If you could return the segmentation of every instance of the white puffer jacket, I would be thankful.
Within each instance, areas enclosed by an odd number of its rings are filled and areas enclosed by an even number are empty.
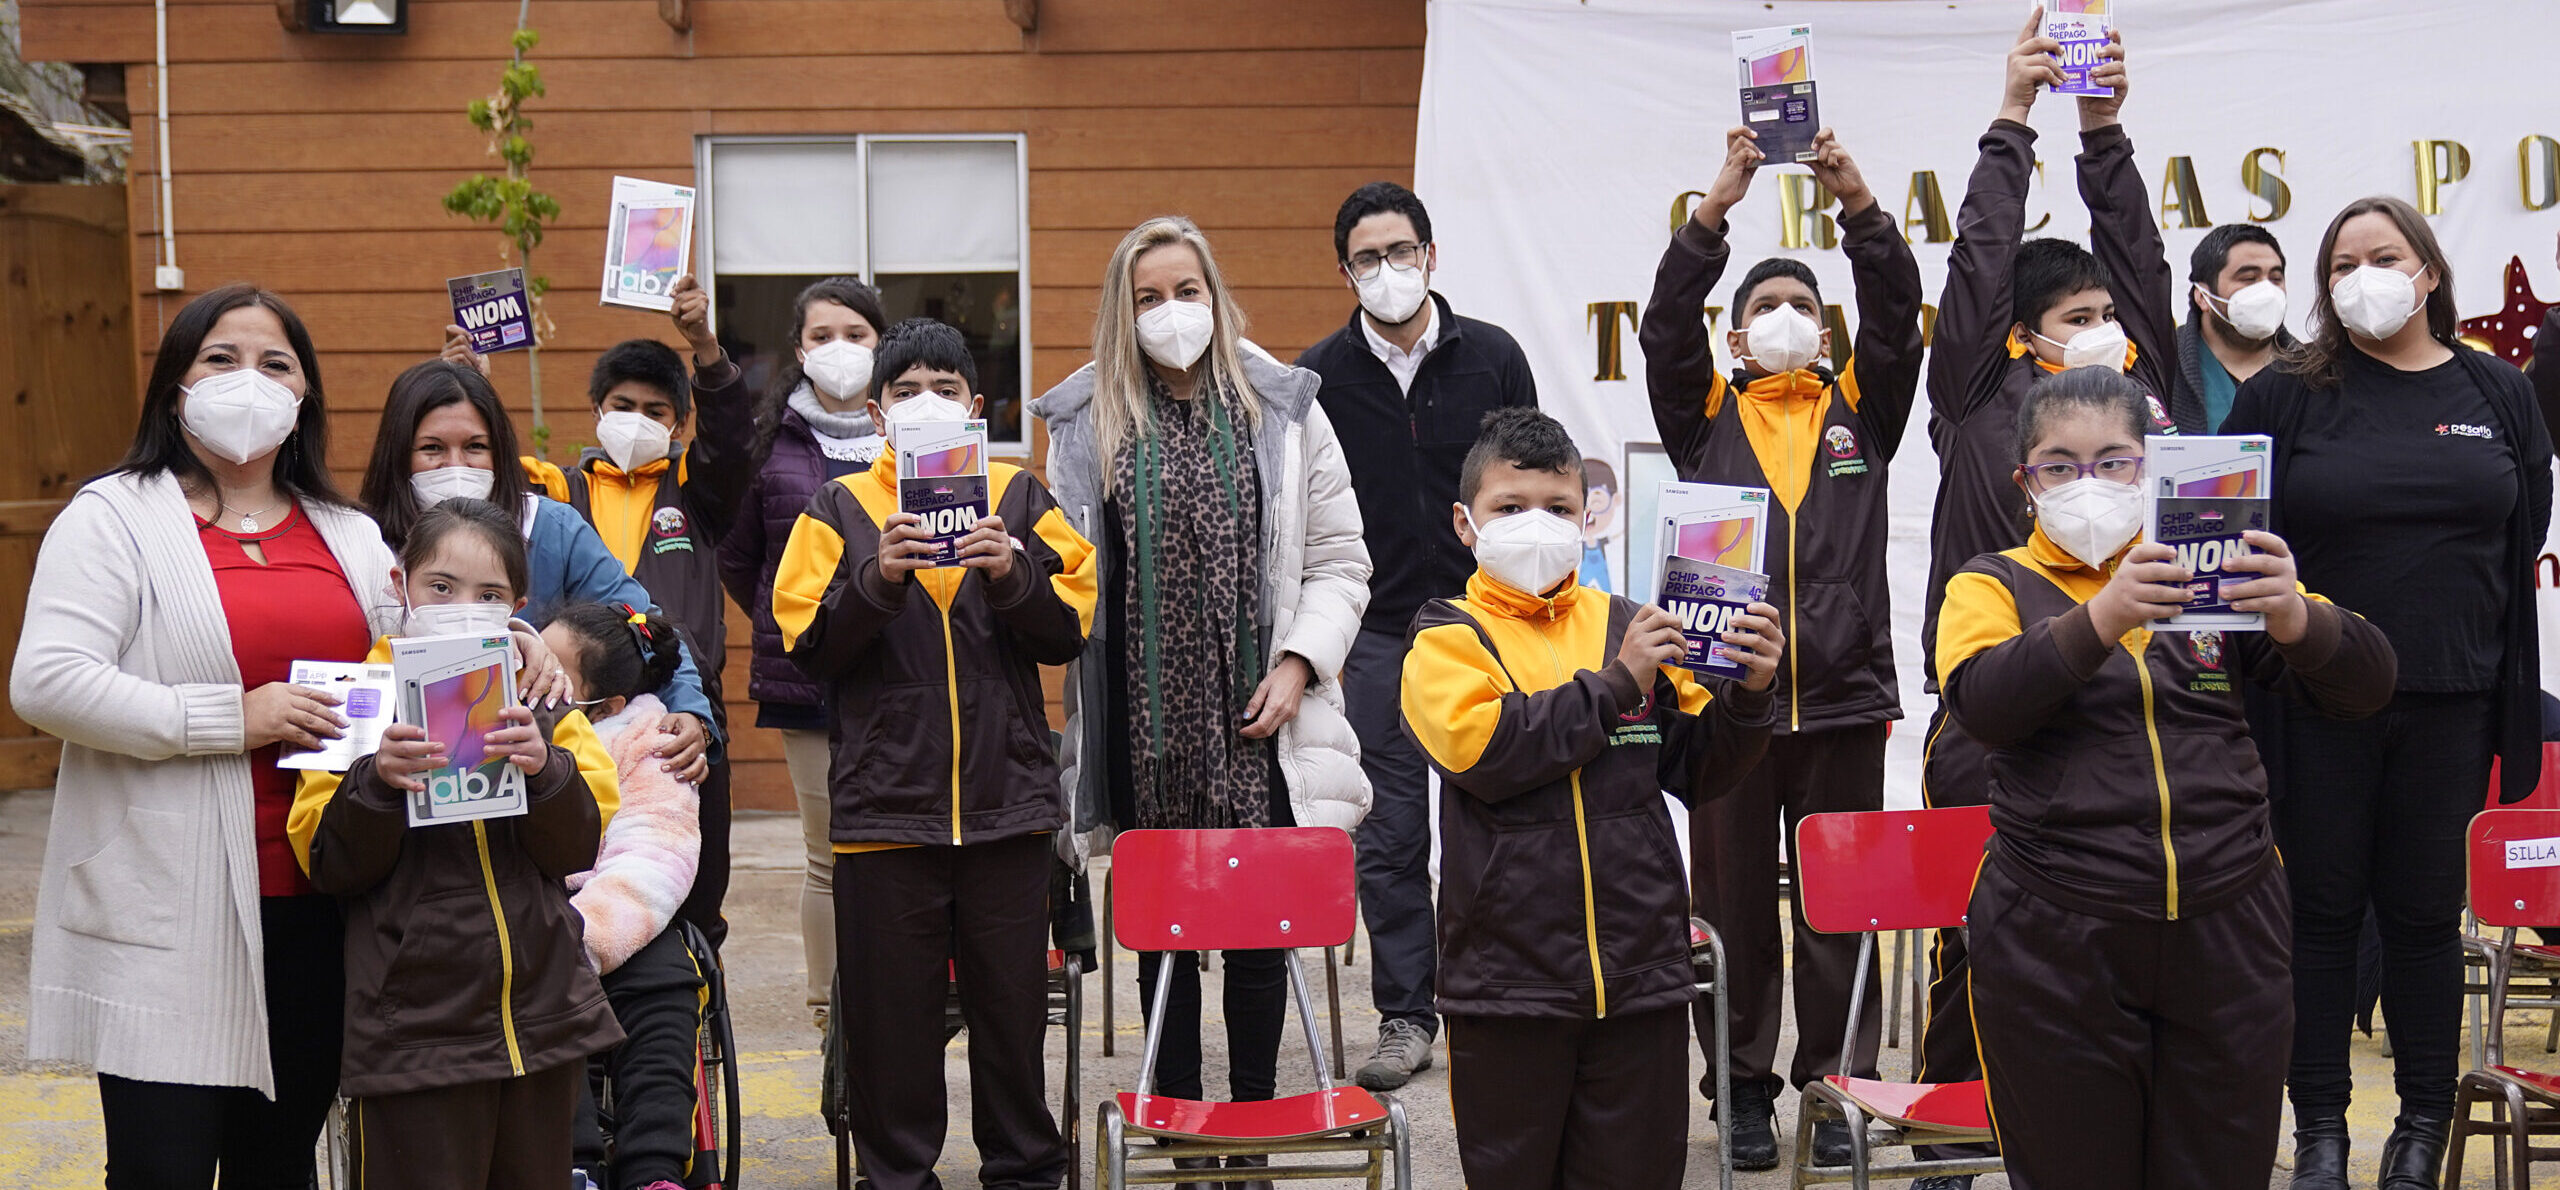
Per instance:
[[[1261,615],[1270,645],[1264,664],[1287,652],[1306,658],[1315,673],[1297,714],[1278,734],[1277,753],[1298,825],[1355,828],[1368,812],[1372,792],[1360,764],[1359,742],[1348,721],[1338,678],[1366,607],[1371,568],[1350,476],[1331,425],[1315,401],[1321,378],[1252,350],[1243,354],[1244,373],[1263,402],[1263,419],[1255,441],[1262,484],[1265,587]],[[1048,480],[1061,508],[1102,554],[1101,573],[1109,574],[1117,545],[1105,539],[1101,506],[1108,490],[1086,419],[1093,393],[1093,369],[1088,364],[1032,404],[1049,429]],[[1072,667],[1066,689],[1069,719],[1062,756],[1062,776],[1079,834],[1107,821],[1111,809],[1104,783],[1104,716],[1083,714],[1083,707],[1103,698],[1104,650],[1117,627],[1095,619],[1082,660]]]

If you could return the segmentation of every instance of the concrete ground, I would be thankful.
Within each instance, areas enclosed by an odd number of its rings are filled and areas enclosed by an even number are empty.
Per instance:
[[[737,829],[730,937],[724,956],[734,998],[746,1115],[742,1184],[749,1189],[821,1190],[834,1185],[833,1144],[816,1112],[818,1041],[804,1003],[797,906],[802,860],[796,821],[784,815],[743,815]],[[94,1081],[83,1071],[24,1060],[27,948],[50,796],[0,793],[0,1185],[36,1188],[96,1186],[102,1161]],[[1101,1056],[1100,975],[1088,977],[1089,1012],[1083,1028],[1085,1101],[1076,1124],[1086,1137],[1085,1164],[1069,1185],[1091,1186],[1093,1104],[1110,1090],[1133,1087],[1142,1041],[1133,967],[1125,952],[1116,966],[1115,1058]],[[1414,1130],[1417,1183],[1432,1188],[1460,1186],[1447,1098],[1445,1060],[1402,1092]],[[2354,1116],[2356,1158],[2368,1186],[2390,1114],[2388,1064],[2379,1039],[2354,1042],[2357,1081],[2365,1090]],[[978,1187],[967,1104],[966,1035],[952,1045],[945,1073],[953,1115],[941,1176],[955,1190]],[[1376,1018],[1368,1008],[1364,961],[1343,971],[1342,993],[1347,1049],[1355,1066],[1374,1040]],[[1716,1131],[1703,1103],[1693,1103],[1688,1187],[1715,1187]],[[1210,1086],[1223,1085],[1223,1038],[1213,971],[1206,1001]],[[1301,1041],[1292,1027],[1282,1055],[1282,1094],[1313,1088]],[[2542,1018],[2517,1014],[2510,1028],[2513,1052],[2522,1064],[2537,1064]],[[2488,1153],[2476,1145],[2463,1187],[2491,1186]],[[1738,1175],[1735,1185],[1755,1189],[1787,1185],[1784,1171]],[[1907,1077],[1910,1041],[1883,1055],[1887,1077]],[[2271,1167],[2271,1185],[2286,1185],[2287,1142]],[[1052,1033],[1052,1079],[1058,1079],[1064,1039]],[[1782,1103],[1781,1139],[1792,1136],[1793,1104]],[[1307,952],[1312,976],[1322,983],[1322,955]],[[2007,1185],[1996,1175],[1976,1183],[1984,1190]],[[1693,1052],[1693,1076],[1705,1070]]]

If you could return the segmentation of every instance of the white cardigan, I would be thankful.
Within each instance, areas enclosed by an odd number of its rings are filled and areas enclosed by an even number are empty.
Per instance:
[[[217,588],[183,491],[173,475],[104,477],[78,491],[51,527],[38,556],[11,682],[12,707],[30,724],[64,741],[32,933],[29,1058],[78,1062],[132,1080],[254,1088],[272,1098],[251,775],[244,744],[243,690]],[[394,560],[373,520],[360,512],[306,501],[301,508],[325,539],[379,636],[397,630],[400,603],[389,577]]]

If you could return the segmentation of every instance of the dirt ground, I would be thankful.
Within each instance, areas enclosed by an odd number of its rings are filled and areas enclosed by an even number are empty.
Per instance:
[[[803,1001],[797,902],[802,859],[796,821],[783,815],[742,815],[735,845],[735,879],[727,910],[733,927],[723,956],[735,1004],[745,1118],[741,1185],[750,1190],[822,1190],[835,1184],[833,1143],[816,1112],[819,1039]],[[42,1188],[96,1186],[103,1166],[94,1082],[85,1072],[24,1060],[27,947],[50,794],[0,794],[0,1185]],[[1142,1042],[1134,963],[1124,951],[1114,969],[1113,1057],[1102,1056],[1101,975],[1086,977],[1087,1015],[1083,1025],[1083,1102],[1076,1125],[1085,1138],[1083,1162],[1070,1186],[1092,1186],[1093,1105],[1113,1090],[1133,1088]],[[1444,1059],[1401,1093],[1414,1130],[1416,1184],[1435,1188],[1461,1185],[1447,1100]],[[2369,1182],[2391,1112],[2388,1065],[2380,1040],[2357,1039],[2354,1054],[2361,1095],[2355,1115],[2355,1156]],[[967,1107],[966,1034],[951,1044],[945,1074],[953,1115],[940,1175],[953,1190],[978,1187]],[[1355,1067],[1374,1041],[1376,1018],[1368,1006],[1368,965],[1358,960],[1340,973],[1345,1047]],[[1717,1186],[1715,1127],[1704,1103],[1693,1101],[1687,1188]],[[1213,969],[1203,998],[1209,1087],[1224,1086],[1223,1031]],[[1313,1077],[1294,1024],[1281,1052],[1281,1093],[1312,1090]],[[2540,1061],[2542,1018],[2517,1014],[2510,1028],[2512,1053],[2524,1065]],[[1882,1056],[1887,1077],[1907,1077],[1911,1039]],[[1321,951],[1304,952],[1321,1020],[1325,1005]],[[2487,1151],[2477,1145],[2464,1187],[2491,1186]],[[1756,1190],[1788,1184],[1782,1170],[1736,1176],[1735,1185]],[[1050,1045],[1053,1101],[1061,1078],[1066,1038],[1053,1030]],[[2271,1169],[2272,1186],[2287,1184],[2288,1142]],[[1792,1099],[1781,1104],[1781,1140],[1792,1137]],[[1980,1190],[2007,1186],[2005,1178],[1980,1178]],[[1693,1076],[1706,1069],[1693,1051]]]

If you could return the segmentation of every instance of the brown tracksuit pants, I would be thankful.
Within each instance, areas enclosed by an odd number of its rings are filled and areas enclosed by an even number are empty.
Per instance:
[[[1685,1091],[1686,1010],[1673,1006],[1621,1016],[1565,1019],[1448,1014],[1443,1018],[1450,1051],[1450,1094],[1462,1170],[1467,1190],[1678,1190],[1685,1172],[1689,1107]]]
[[[572,1127],[578,1092],[586,1077],[587,1061],[581,1058],[519,1077],[356,1099],[351,1104],[352,1161],[357,1190],[555,1190],[564,1184],[572,1162]]]
[[[1738,1088],[1758,1082],[1776,1095],[1788,1082],[1797,1085],[1844,1070],[1840,1046],[1861,939],[1855,934],[1827,935],[1809,929],[1799,907],[1793,911],[1793,967],[1797,1043],[1786,1080],[1775,1073],[1785,962],[1776,912],[1781,841],[1791,857],[1795,822],[1808,813],[1881,810],[1886,724],[1881,723],[1770,738],[1764,758],[1733,792],[1695,808],[1691,815],[1691,881],[1696,912],[1719,931],[1727,952],[1733,1084]],[[1845,1074],[1874,1077],[1882,1022],[1880,982],[1870,970],[1855,1055]],[[1695,1004],[1699,1045],[1713,1061],[1710,1000]],[[1712,1093],[1711,1072],[1700,1090]]]
[[[1043,1038],[1047,1017],[1048,878],[1054,840],[1042,833],[956,847],[939,845],[838,855],[834,886],[851,1126],[865,1181],[878,1190],[919,1190],[940,1185],[934,1171],[947,1134],[943,1015],[954,972],[968,1036],[973,1130],[981,1160],[980,1181],[992,1190],[1058,1186],[1067,1173],[1064,1141],[1045,1097]]]
[[[2264,1190],[2275,1154],[2292,1033],[2289,891],[2282,871],[2274,867],[2236,900],[2200,915],[2173,921],[2096,917],[2029,893],[1993,862],[1983,866],[1970,906],[1970,985],[1993,1119],[2011,1185],[2022,1190]]]

